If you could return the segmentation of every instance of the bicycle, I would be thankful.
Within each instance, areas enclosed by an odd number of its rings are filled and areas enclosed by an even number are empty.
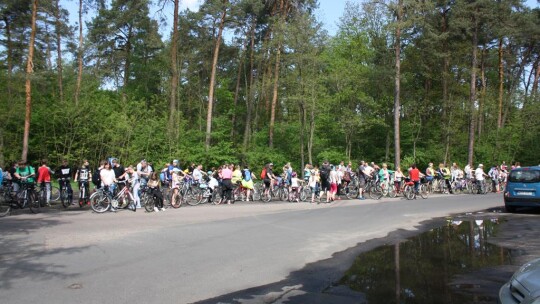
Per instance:
[[[253,189],[250,189],[250,194],[248,198],[247,195],[248,188],[246,188],[240,183],[237,184],[236,188],[234,188],[233,193],[233,200],[236,201],[244,201],[249,200],[253,201],[262,199],[261,198],[260,193],[256,187],[254,185]]]
[[[83,205],[88,205],[89,203],[89,199],[88,192],[89,186],[88,181],[79,181],[79,207],[81,208],[85,206]]]
[[[16,195],[16,193],[11,182],[4,182],[1,188],[0,189],[0,217],[4,217],[5,216],[11,212],[12,206],[13,204],[17,204]]]
[[[92,210],[98,213],[102,213],[108,211],[116,211],[120,208],[127,208],[129,207],[132,211],[136,212],[135,200],[129,189],[127,182],[125,186],[115,195],[109,191],[108,187],[104,187],[103,189],[100,189],[90,196],[90,199]],[[126,183],[124,182],[118,182],[121,183]]]
[[[40,189],[38,193],[38,200],[41,207],[48,205],[50,206],[50,205],[47,199],[47,186],[45,182],[42,182],[40,185]]]
[[[71,204],[71,200],[69,191],[67,185],[70,181],[69,180],[71,179],[67,178],[60,178],[58,179],[60,190],[60,199],[61,203],[64,208],[68,208]]]
[[[28,207],[32,213],[38,213],[40,210],[40,204],[36,193],[34,187],[35,187],[34,183],[28,182],[21,180],[21,188],[17,195],[17,206],[21,209]]]

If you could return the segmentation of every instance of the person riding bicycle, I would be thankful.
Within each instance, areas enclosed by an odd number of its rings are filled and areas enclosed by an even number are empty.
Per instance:
[[[484,183],[485,177],[489,176],[486,174],[485,173],[483,169],[483,164],[479,164],[477,169],[474,172],[475,177],[477,185],[478,185],[479,193],[484,193]]]
[[[242,172],[240,169],[240,165],[236,165],[233,167],[234,169],[232,173],[232,177],[231,181],[234,188],[235,188],[241,185],[242,177]]]
[[[293,171],[291,175],[291,182],[290,187],[291,185],[291,192],[289,193],[294,194],[294,195],[296,202],[299,202],[301,187],[299,183],[299,180],[297,176],[297,173]]]
[[[433,166],[433,164],[431,161],[428,165],[428,168],[426,168],[425,173],[425,177],[428,182],[432,182],[436,174],[436,172]]]
[[[151,175],[149,180],[147,184],[149,191],[150,195],[155,199],[155,203],[154,210],[156,212],[160,211],[164,211],[163,201],[163,195],[160,189],[160,180],[158,175],[155,171]]]
[[[412,164],[411,167],[411,169],[409,171],[409,177],[412,182],[414,182],[414,189],[415,193],[418,193],[419,189],[420,182],[420,178],[424,175],[420,172],[416,166],[416,164]]]
[[[273,163],[270,163],[266,166],[263,181],[265,185],[265,195],[268,194],[268,191],[272,190],[275,178],[274,174],[273,173]]]
[[[33,190],[35,179],[35,172],[34,168],[29,165],[24,161],[19,161],[18,166],[15,171],[14,175],[19,181],[27,183]]]
[[[357,169],[358,183],[358,197],[361,201],[365,199],[363,195],[366,185],[367,181],[370,177],[373,171],[373,168],[369,166],[364,160],[360,161],[359,165]]]
[[[439,169],[437,172],[444,181],[446,185],[449,192],[450,193],[452,193],[451,180],[451,173],[450,171],[445,164],[441,163],[439,165]]]
[[[106,161],[103,167],[100,171],[101,188],[103,188],[108,191],[112,194],[114,193],[116,185],[115,183],[117,182],[114,171],[113,171],[110,163]]]
[[[41,162],[41,166],[38,169],[38,177],[37,181],[39,185],[40,185],[46,189],[46,204],[50,206],[51,192],[51,174],[55,174],[54,173],[47,165],[47,160],[43,159]]]
[[[246,189],[246,201],[249,201],[249,199],[251,192],[254,188],[253,178],[254,179],[256,178],[255,177],[249,169],[249,167],[246,163],[243,170],[242,171],[242,187]]]
[[[390,185],[391,176],[394,174],[394,171],[388,169],[387,164],[385,163],[383,163],[381,168],[378,173],[380,182],[384,184],[388,188]]]
[[[88,160],[84,159],[82,164],[80,168],[78,168],[75,174],[74,181],[79,183],[79,187],[80,193],[83,188],[85,189],[84,193],[85,197],[79,197],[79,207],[83,205],[85,200],[87,200],[89,196],[89,182],[91,175],[92,177],[91,172]]]
[[[73,191],[71,186],[72,170],[68,163],[67,159],[63,159],[62,162],[61,166],[56,170],[58,181],[59,181],[60,189],[65,188],[67,191],[68,197],[68,201],[70,204],[74,204],[73,201]]]

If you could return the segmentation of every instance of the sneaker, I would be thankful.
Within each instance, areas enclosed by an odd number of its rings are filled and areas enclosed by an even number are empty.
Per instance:
[[[154,207],[154,212],[159,212],[158,208],[156,207]]]
[[[366,199],[362,196],[363,197],[359,197],[359,200],[364,200]]]
[[[161,208],[160,211],[164,212],[166,209],[165,208]]]

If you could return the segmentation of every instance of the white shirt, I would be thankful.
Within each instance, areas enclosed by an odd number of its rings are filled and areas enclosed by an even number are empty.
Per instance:
[[[213,190],[214,189],[219,186],[219,184],[217,180],[218,179],[216,179],[212,176],[209,181],[208,184],[209,188]]]
[[[298,188],[299,186],[298,182],[298,178],[297,177],[293,177],[292,179],[291,177],[291,187],[294,188]]]
[[[115,179],[115,174],[113,170],[112,169],[106,170],[108,169],[101,169],[100,172],[100,176],[102,183],[103,186],[108,186],[113,184]]]
[[[482,168],[477,168],[475,171],[475,176],[476,180],[482,181],[483,179],[484,181],[484,172]]]
[[[201,171],[197,168],[195,170],[194,168],[192,175],[195,181],[200,182],[202,182],[202,175]]]

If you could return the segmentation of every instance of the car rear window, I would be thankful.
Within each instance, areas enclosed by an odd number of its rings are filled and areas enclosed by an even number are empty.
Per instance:
[[[538,170],[513,170],[515,171],[511,171],[509,178],[510,183],[511,182],[532,183],[539,183],[540,181],[540,171]]]

